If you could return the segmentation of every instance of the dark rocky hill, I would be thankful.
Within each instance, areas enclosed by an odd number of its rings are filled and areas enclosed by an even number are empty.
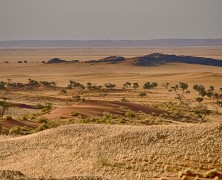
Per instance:
[[[130,58],[126,58],[119,56],[110,56],[103,59],[86,61],[86,63],[109,63],[113,64],[124,63],[131,64],[139,66],[156,66],[171,63],[176,63],[193,64],[222,67],[222,60],[220,60],[209,58],[202,57],[186,56],[181,56],[165,54],[158,53],[154,53],[149,55],[138,57]],[[53,58],[46,63],[48,64],[67,63],[72,63],[81,62],[78,60],[68,61],[57,58]]]
[[[73,60],[71,61],[63,60],[59,58],[54,58],[50,60],[46,63],[48,64],[52,64],[61,63],[70,63],[79,62],[79,60]]]
[[[129,59],[126,60],[135,65],[144,66],[155,66],[163,64],[172,63],[177,63],[194,64],[204,65],[213,66],[218,66],[222,67],[222,60],[220,60],[209,58],[200,57],[186,56],[169,55],[167,54],[156,53],[148,55],[141,57],[137,57]]]
[[[86,61],[89,63],[101,63],[99,62],[107,63],[111,63],[113,64],[117,63],[122,62],[126,59],[123,57],[114,56],[110,56],[103,59],[97,60]]]

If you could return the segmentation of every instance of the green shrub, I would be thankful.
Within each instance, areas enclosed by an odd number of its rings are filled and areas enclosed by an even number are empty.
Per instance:
[[[28,119],[28,115],[22,115],[21,118],[22,121],[27,121]]]
[[[53,106],[53,104],[51,103],[45,103],[44,105],[42,104],[38,104],[35,106],[39,109],[51,110]]]
[[[43,123],[36,128],[36,132],[39,132],[45,130],[49,128],[47,124],[48,123]]]
[[[199,118],[200,122],[204,122],[205,121],[206,117],[212,113],[210,110],[205,109],[201,109],[199,110],[195,110],[195,112],[194,112],[198,118]]]
[[[113,115],[111,113],[107,112],[103,112],[103,118],[107,119],[112,118],[113,118]]]
[[[128,110],[125,114],[126,117],[131,117],[132,118],[136,117],[135,112],[134,112],[130,110]]]
[[[41,123],[48,123],[48,119],[43,117],[42,117],[38,119],[38,122]]]
[[[47,124],[48,128],[55,128],[61,125],[57,122],[53,121],[49,121]]]
[[[30,128],[26,127],[27,126],[22,127],[18,126],[15,126],[9,129],[9,134],[14,135],[25,135],[30,134]]]

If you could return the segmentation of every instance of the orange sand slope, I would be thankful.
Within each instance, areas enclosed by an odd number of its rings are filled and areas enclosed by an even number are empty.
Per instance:
[[[71,114],[73,112],[77,112],[87,117],[98,116],[102,116],[105,112],[113,114],[124,114],[123,108],[128,109],[132,111],[138,112],[140,111],[149,114],[154,113],[158,115],[165,112],[165,111],[159,109],[146,106],[132,103],[128,102],[115,102],[101,101],[97,101],[87,100],[89,101],[85,101],[74,104],[70,106],[61,107],[54,110],[49,114],[45,115],[48,119],[57,119],[62,117],[63,118],[68,118],[72,117]]]

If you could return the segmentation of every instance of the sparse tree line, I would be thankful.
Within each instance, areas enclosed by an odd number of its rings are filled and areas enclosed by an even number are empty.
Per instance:
[[[219,90],[216,90],[213,85],[208,88],[202,85],[193,85],[193,90],[197,92],[199,96],[194,99],[199,103],[203,102],[206,97],[210,99],[210,100],[214,100],[217,105],[221,107],[222,107],[222,88],[219,88]],[[23,87],[38,87],[42,86],[51,87],[56,87],[56,83],[53,81],[39,81],[31,79],[28,79],[28,83],[13,82],[11,81],[13,80],[9,79],[6,81],[0,81],[0,90],[2,90],[8,87],[22,88]],[[105,83],[104,86],[97,85],[93,83],[89,82],[85,84],[85,85],[79,82],[72,80],[70,80],[66,88],[62,89],[61,93],[67,94],[67,90],[77,89],[84,90],[84,89],[91,90],[101,90],[105,88],[106,89],[113,89],[117,88],[116,84],[112,83]],[[185,100],[187,95],[190,94],[189,86],[186,82],[181,82],[173,86],[168,82],[166,82],[161,85],[167,90],[175,94],[175,99],[177,99],[181,102]],[[154,82],[145,82],[142,87],[144,91],[138,93],[140,94],[137,94],[141,97],[145,97],[150,90],[154,90],[158,87],[158,83]],[[125,82],[122,87],[122,89],[132,89],[136,90],[140,87],[139,83],[135,82],[131,83],[132,82]]]
[[[28,79],[28,83],[14,82],[13,83],[11,79],[6,80],[8,81],[0,81],[0,90],[6,89],[8,87],[18,88],[27,87],[41,87],[39,86],[55,87],[56,85],[57,84],[53,81],[49,82],[51,81],[37,81],[32,79]]]
[[[208,97],[211,100],[215,100],[217,105],[221,106],[222,108],[222,87],[221,89],[220,87],[218,91],[215,90],[214,86],[210,86],[208,89],[202,85],[194,85],[193,88],[194,91],[197,91],[200,97],[195,98],[195,100],[199,103],[201,103],[204,99],[204,97]],[[175,94],[175,99],[177,99],[181,102],[185,100],[187,95],[191,93],[188,83],[182,82],[179,83],[173,86],[168,82],[166,82],[161,85],[169,92],[171,92]],[[71,80],[70,81],[67,87],[67,88],[62,90],[62,92],[67,93],[66,89],[69,89],[69,90],[73,89],[78,88],[82,90],[86,89],[91,90],[99,90],[103,89],[103,86],[98,86],[95,84],[89,82],[85,85],[75,81]],[[158,87],[158,83],[154,82],[145,82],[142,87],[144,91],[139,92],[138,96],[142,97],[146,97],[150,90],[154,90]],[[139,83],[135,82],[134,83],[128,82],[127,82],[123,84],[122,89],[132,89],[136,90],[140,87]],[[110,83],[106,83],[105,85],[104,83],[104,88],[109,89],[114,89],[117,87],[116,84]]]
[[[190,88],[188,84],[189,83],[181,82],[172,86],[169,82],[164,82],[162,85],[166,91],[175,95],[175,99],[179,100],[180,103],[187,99],[187,95],[191,93],[191,89],[199,94],[195,97],[195,101],[200,104],[207,99],[212,101],[220,107],[222,107],[222,88],[217,89],[213,86],[206,87],[202,85],[195,85]],[[105,83],[104,86],[99,86],[90,82],[83,84],[74,80],[70,80],[66,88],[62,89],[61,92],[66,94],[68,90],[76,89],[83,90],[102,90],[103,88],[112,90],[118,87],[113,83]],[[10,78],[6,81],[0,81],[0,90],[4,89],[8,87],[38,87],[43,86],[52,87],[56,87],[56,84],[53,80],[52,82],[48,81],[39,81],[31,79],[28,79],[28,83],[24,84],[25,83],[14,83]],[[206,107],[201,105],[200,108],[195,108],[191,111],[200,119],[200,122],[204,122],[207,116],[211,114],[211,111],[206,108]],[[142,87],[143,91],[139,92],[139,96],[143,98],[147,96],[150,91],[158,88],[158,83],[154,82],[145,82]],[[7,102],[5,98],[0,101],[0,117],[3,117],[6,111],[10,107],[10,103]],[[125,82],[122,86],[122,90],[131,89],[137,90],[141,86],[136,82],[130,83],[132,82]],[[44,105],[40,105],[42,104],[37,105],[37,108],[42,109],[42,112],[47,112],[52,109],[52,103],[47,103]],[[78,94],[77,96],[72,96],[78,101],[82,99]],[[125,97],[123,101],[126,101]],[[186,105],[187,108],[190,105]],[[184,102],[180,104],[185,104]]]
[[[20,60],[16,62],[20,64],[23,63],[27,63],[29,62],[25,60],[23,61]],[[5,61],[6,64],[11,63],[9,61]]]
[[[194,85],[192,89],[197,92],[198,92],[199,97],[196,97],[195,100],[199,103],[203,102],[206,96],[209,100],[214,100],[217,105],[221,107],[222,107],[222,88],[220,88],[217,90],[213,87],[215,86],[211,86],[208,88],[204,87],[206,86],[200,85]],[[187,83],[181,82],[180,83],[175,85],[176,86],[170,86],[170,84],[168,83],[164,83],[163,86],[164,87],[170,92],[174,92],[176,96],[175,98],[182,102],[186,97],[187,94],[190,94],[191,91],[187,88],[189,88],[189,86]]]

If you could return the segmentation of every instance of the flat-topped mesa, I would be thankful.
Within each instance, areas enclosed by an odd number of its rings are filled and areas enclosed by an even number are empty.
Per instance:
[[[154,53],[152,54],[140,57],[136,57],[127,59],[127,61],[131,63],[132,64],[142,66],[155,66],[163,64],[172,63],[177,63],[194,64],[204,65],[213,66],[222,66],[222,60],[220,60],[209,58],[200,57],[186,56],[181,56],[173,55],[158,53]]]
[[[113,64],[121,62],[125,60],[125,58],[120,56],[111,56],[98,60],[91,60],[86,62],[89,63],[103,63],[101,62],[105,63],[103,62],[108,63],[112,63]]]
[[[72,63],[79,62],[79,60],[73,60],[69,61],[60,59],[61,58],[54,58],[50,60],[46,63],[48,64],[52,64],[61,63]]]

